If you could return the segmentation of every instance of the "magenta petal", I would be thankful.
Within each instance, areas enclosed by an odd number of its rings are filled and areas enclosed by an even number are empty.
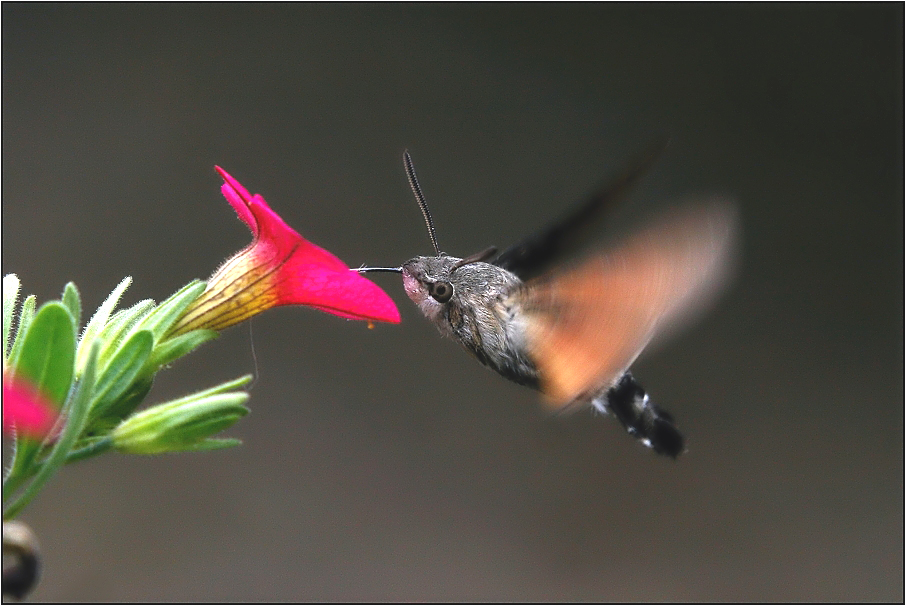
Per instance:
[[[286,263],[291,264],[319,265],[328,269],[348,271],[348,267],[338,258],[328,251],[306,240],[283,221],[281,217],[270,208],[260,195],[256,195],[249,206],[261,230],[259,234],[259,244],[266,242],[275,247],[286,257]]]
[[[251,195],[250,192],[228,173],[219,166],[215,166],[215,170],[219,173],[224,180],[242,199],[247,200],[251,199]]]
[[[4,432],[11,434],[15,431],[36,437],[44,436],[51,427],[55,418],[53,410],[36,391],[19,381],[12,382],[4,379],[2,392],[3,406],[2,419]]]
[[[221,187],[223,195],[234,209],[241,220],[246,223],[254,235],[257,236],[259,232],[258,224],[248,206],[252,198],[248,191],[236,180],[219,166],[214,166],[225,182]]]
[[[348,269],[334,271],[311,265],[305,267],[296,265],[291,272],[285,267],[281,269],[279,281],[280,304],[306,304],[343,317],[396,323],[400,321],[399,313],[391,298],[375,284]]]

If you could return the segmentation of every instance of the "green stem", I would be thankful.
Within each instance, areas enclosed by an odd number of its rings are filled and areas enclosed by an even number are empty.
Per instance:
[[[76,462],[101,454],[109,450],[113,445],[113,440],[108,436],[84,447],[70,452],[65,460],[65,464]]]
[[[4,483],[2,489],[3,501],[5,502],[9,496],[13,494],[17,491],[24,481],[28,479],[33,474],[18,473],[20,474],[11,474]]]
[[[13,436],[13,446],[12,459],[7,471],[3,479],[2,488],[2,497],[5,503],[7,496],[15,492],[25,478],[25,475],[20,473],[14,473],[18,460],[21,455],[20,451],[21,447],[18,436]]]
[[[8,468],[4,470],[2,485],[3,495],[7,494],[7,487],[13,475],[12,471],[19,451],[19,446],[17,436],[14,432],[11,437],[12,441],[12,447],[11,460]],[[15,432],[15,427],[12,431]]]
[[[14,450],[8,473],[3,482],[2,492],[4,501],[20,487],[22,483],[34,474],[34,460],[43,446],[39,443],[19,435],[14,438]]]
[[[20,435],[14,439],[14,451],[12,461],[9,467],[9,471],[3,482],[2,493],[4,502],[20,488],[22,484],[34,475],[37,470],[34,464],[35,459],[44,446]]]
[[[64,462],[65,465],[83,460],[106,452],[112,448],[113,442],[110,437],[105,437],[79,449],[69,452]],[[25,481],[35,476],[47,463],[47,458],[30,468],[27,473],[22,473],[13,477],[7,478],[7,482],[3,487],[4,500],[10,495],[14,494]]]

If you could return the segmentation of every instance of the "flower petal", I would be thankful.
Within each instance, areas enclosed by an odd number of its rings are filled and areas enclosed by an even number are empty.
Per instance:
[[[221,175],[225,182],[221,187],[222,193],[237,213],[240,219],[247,224],[257,238],[259,231],[258,226],[251,212],[248,207],[248,203],[252,197],[248,191],[236,180],[219,166],[215,166],[215,170]]]
[[[396,306],[387,294],[372,282],[347,269],[338,272],[315,266],[301,267],[288,263],[281,267],[276,287],[281,304],[301,304],[313,306],[323,311],[351,319],[372,320],[393,323],[400,323],[400,316]]]
[[[372,282],[352,271],[335,255],[305,239],[272,210],[260,194],[252,195],[237,181],[219,167],[215,167],[225,182],[221,189],[241,220],[248,225],[254,236],[253,242],[222,265],[208,281],[207,289],[186,311],[171,332],[173,336],[201,328],[222,330],[275,306],[296,304],[307,305],[344,318],[395,323],[400,321],[399,313],[391,298]]]
[[[3,431],[9,434],[19,432],[32,437],[43,437],[53,425],[56,415],[51,406],[36,390],[26,383],[20,380],[11,380],[4,378],[2,392],[3,408],[2,415]]]
[[[255,246],[262,246],[266,245],[274,247],[282,258],[287,258],[291,256],[298,261],[318,265],[337,271],[348,271],[348,267],[334,255],[326,250],[306,240],[283,221],[281,217],[271,209],[260,195],[256,195],[252,200],[249,207],[257,222],[260,227],[259,238]]]

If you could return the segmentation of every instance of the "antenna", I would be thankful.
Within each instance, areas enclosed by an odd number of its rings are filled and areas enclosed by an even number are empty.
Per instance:
[[[404,164],[409,183],[416,198],[426,223],[429,233],[436,255],[440,258],[441,254],[437,241],[434,225],[424,197],[420,189],[409,152],[407,149],[404,153]]]

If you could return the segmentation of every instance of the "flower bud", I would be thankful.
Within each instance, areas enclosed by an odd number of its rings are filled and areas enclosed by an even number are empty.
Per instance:
[[[226,440],[208,439],[212,435],[229,427],[250,411],[243,405],[248,399],[248,394],[243,391],[202,396],[195,395],[156,406],[135,414],[118,425],[110,435],[115,449],[132,454],[153,454],[189,450],[202,450],[237,445],[239,440]]]

